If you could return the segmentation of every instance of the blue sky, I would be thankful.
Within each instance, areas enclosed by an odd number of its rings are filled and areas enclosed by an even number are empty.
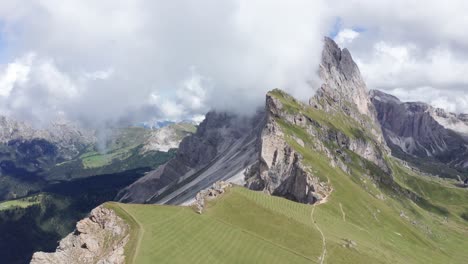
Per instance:
[[[2,21],[0,19],[0,64],[1,64],[6,60],[5,56],[6,56],[5,52],[6,48],[6,44],[3,33],[4,27],[4,25]]]
[[[333,38],[335,38],[338,34],[339,32],[345,28],[347,28],[344,26],[343,19],[340,17],[336,17],[333,25],[331,29],[328,34],[328,37]],[[356,25],[354,25],[350,27],[349,28],[359,33],[362,33],[366,31],[366,28],[362,26]]]
[[[8,50],[7,41],[5,35],[5,24],[0,18],[0,65],[6,63],[9,57],[8,56]]]
[[[336,17],[338,18],[335,18],[335,22],[334,22],[333,26],[328,35],[331,38],[335,38],[338,33],[339,33],[342,28],[342,19],[340,17]]]

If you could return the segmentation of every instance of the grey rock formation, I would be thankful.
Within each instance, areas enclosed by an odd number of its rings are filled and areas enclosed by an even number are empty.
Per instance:
[[[317,93],[315,97],[311,100],[311,104],[315,105],[325,98],[330,98],[333,102],[332,107],[339,107],[348,114],[361,121],[359,114],[369,117],[374,120],[376,115],[368,94],[366,85],[361,75],[358,67],[352,58],[350,52],[346,49],[341,50],[337,44],[331,39],[327,37],[324,40],[324,48],[322,54],[322,60],[319,69],[319,74],[323,82],[323,84]]]
[[[303,157],[290,146],[286,141],[286,137],[283,132],[276,119],[295,120],[303,124],[304,117],[298,116],[292,116],[284,110],[280,101],[272,96],[267,95],[266,104],[266,119],[267,121],[260,138],[258,163],[250,167],[246,173],[246,187],[255,190],[260,190],[270,194],[280,196],[303,203],[314,203],[323,199],[331,193],[331,187],[326,183],[320,182],[319,178],[313,175],[310,169],[306,167],[302,161]],[[297,137],[296,141],[303,145],[304,143]]]
[[[75,232],[70,234],[61,240],[56,252],[52,253],[37,252],[32,256],[31,264],[92,264],[96,263],[103,264],[116,264],[125,263],[124,247],[129,239],[129,227],[114,211],[103,206],[100,206],[92,210],[89,217],[82,220],[77,223]]]
[[[213,199],[217,198],[224,193],[231,187],[232,187],[232,184],[228,182],[223,181],[219,181],[214,183],[211,187],[205,190],[203,190],[197,193],[194,203],[192,205],[196,209],[199,214],[202,214],[206,206],[206,202]]]
[[[322,60],[319,73],[324,83],[314,96],[310,99],[309,104],[314,107],[321,109],[327,112],[331,115],[337,114],[344,114],[357,122],[357,126],[364,128],[364,130],[370,132],[371,138],[366,139],[360,136],[352,138],[347,138],[345,142],[347,148],[378,165],[382,169],[388,172],[388,167],[383,157],[389,153],[380,125],[377,118],[377,112],[368,93],[368,90],[357,65],[353,60],[350,52],[346,49],[341,50],[335,42],[331,39],[326,37],[324,41],[324,48],[322,54]]]
[[[452,113],[448,113],[441,109],[435,108],[427,104],[418,102],[401,102],[398,98],[380,91],[374,90],[370,92],[373,102],[378,112],[378,118],[388,144],[392,149],[394,154],[398,155],[402,153],[418,158],[436,161],[450,166],[456,168],[465,170],[468,169],[468,122],[464,119],[465,115],[457,115]]]
[[[242,117],[225,113],[210,112],[199,126],[196,133],[183,139],[181,143],[176,157],[123,190],[118,194],[117,199],[123,202],[180,204],[192,200],[199,191],[207,188],[217,181],[230,179],[234,182],[242,184],[244,170],[256,161],[257,153],[257,139],[264,122],[264,112],[259,112],[253,117]]]

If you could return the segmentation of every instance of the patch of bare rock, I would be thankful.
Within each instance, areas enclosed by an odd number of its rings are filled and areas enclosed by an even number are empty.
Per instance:
[[[232,184],[228,182],[222,181],[218,181],[213,184],[212,187],[205,190],[200,191],[195,197],[195,201],[192,206],[194,207],[197,212],[197,213],[202,214],[206,206],[206,201],[214,199],[218,197],[222,194],[225,193],[228,188],[232,187]]]
[[[58,248],[53,253],[37,252],[32,256],[31,264],[89,264],[93,263],[104,264],[116,264],[125,263],[124,248],[129,239],[129,227],[114,211],[103,206],[99,206],[91,211],[90,216],[82,220],[77,223],[75,232],[70,234],[60,241]]]

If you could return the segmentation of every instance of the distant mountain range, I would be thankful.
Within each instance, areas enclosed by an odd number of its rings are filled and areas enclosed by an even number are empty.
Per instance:
[[[138,127],[117,128],[107,131],[107,137],[99,142],[96,131],[83,129],[76,125],[69,122],[52,123],[49,127],[42,129],[37,129],[23,122],[16,121],[5,117],[0,117],[0,179],[2,183],[0,187],[0,199],[8,199],[25,196],[30,192],[39,190],[50,182],[61,180],[68,180],[100,174],[111,173],[142,167],[155,168],[157,163],[152,162],[151,159],[158,160],[159,152],[166,152],[177,147],[182,138],[195,131],[195,125],[187,122],[171,124],[159,129],[146,129]]]
[[[88,214],[91,209],[104,202],[114,199],[118,191],[167,161],[174,156],[179,143],[183,138],[195,131],[196,126],[185,122],[172,124],[160,129],[148,129],[140,127],[129,127],[106,130],[108,136],[104,142],[98,142],[96,131],[83,129],[68,122],[55,123],[45,129],[37,129],[25,123],[2,117],[0,121],[0,202],[0,221],[0,263],[28,263],[34,251],[41,250],[50,251],[54,249],[58,240],[73,230],[75,222]]]
[[[154,121],[150,121],[138,123],[136,126],[140,126],[145,128],[154,129],[158,129],[166,127],[177,123],[180,124],[198,125],[198,123],[194,121],[190,120],[184,120],[177,122],[169,120],[158,120]]]
[[[467,175],[468,171],[468,119],[466,114],[459,114],[449,113],[439,108],[435,108],[427,104],[418,102],[401,102],[398,98],[380,91],[371,91],[371,97],[378,113],[379,122],[381,123],[385,138],[394,155],[411,162],[418,167],[431,174],[454,178],[458,175]]]

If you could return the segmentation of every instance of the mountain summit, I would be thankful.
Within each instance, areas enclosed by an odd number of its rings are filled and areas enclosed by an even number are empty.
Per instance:
[[[330,96],[342,107],[346,110],[346,102],[353,102],[360,114],[371,116],[375,116],[365,83],[360,73],[358,66],[354,61],[348,49],[341,50],[337,44],[332,39],[325,37],[324,42],[324,46],[322,54],[322,60],[320,66],[319,74],[324,83],[319,94],[326,93]]]

